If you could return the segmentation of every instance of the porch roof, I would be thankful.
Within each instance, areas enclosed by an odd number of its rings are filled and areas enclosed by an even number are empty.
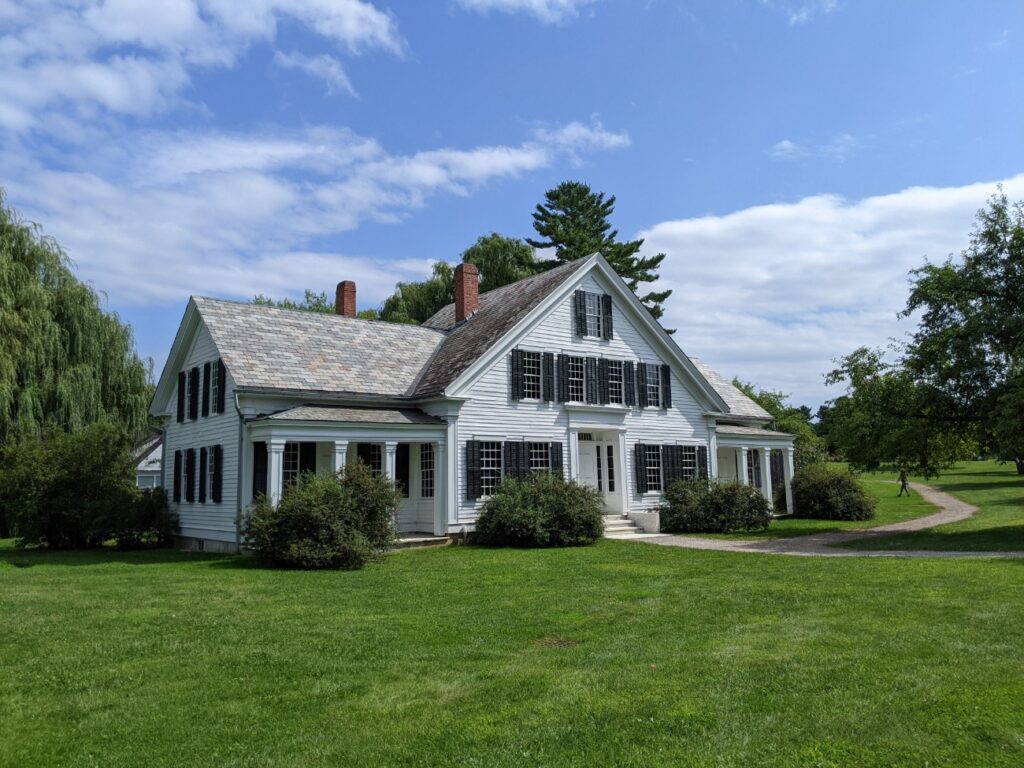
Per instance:
[[[753,427],[734,425],[719,425],[715,427],[718,435],[731,435],[761,437],[788,438],[792,439],[793,435],[789,433],[769,430]]]
[[[414,408],[395,408],[353,407],[301,405],[263,417],[256,421],[286,421],[379,424],[422,425],[440,426],[446,424],[444,420]]]

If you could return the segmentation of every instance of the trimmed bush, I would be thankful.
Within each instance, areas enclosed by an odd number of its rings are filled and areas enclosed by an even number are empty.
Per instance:
[[[158,487],[141,491],[137,491],[133,500],[113,522],[111,534],[119,549],[137,549],[151,547],[168,547],[172,542],[172,538],[179,528],[177,516],[169,510],[167,496],[163,488]]]
[[[875,501],[867,495],[860,483],[851,473],[836,470],[824,465],[812,465],[800,469],[793,478],[792,489],[794,505],[793,516],[798,518],[830,520],[867,520],[873,518],[875,513]]]
[[[668,533],[721,533],[733,531],[757,530],[767,528],[771,518],[771,511],[767,501],[757,488],[736,484],[717,484],[702,480],[675,480],[666,490],[660,510],[660,526],[662,531]]]
[[[261,558],[272,564],[284,567],[314,569],[358,569],[392,542],[396,535],[394,521],[401,498],[400,494],[386,478],[374,474],[361,462],[334,476],[323,476],[310,473],[302,474],[286,487],[276,508],[263,497],[253,505],[243,523],[243,532],[248,546]]]
[[[524,479],[507,479],[500,484],[493,494],[484,504],[477,522],[473,542],[491,546],[534,547],[560,547],[589,545],[603,535],[603,501],[598,491],[567,481],[558,473],[535,472]]]

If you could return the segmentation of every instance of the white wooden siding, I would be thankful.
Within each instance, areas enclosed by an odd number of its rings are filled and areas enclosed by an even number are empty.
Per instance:
[[[188,351],[180,370],[188,371],[195,366],[199,367],[201,375],[199,413],[197,420],[178,423],[176,419],[177,383],[170,399],[170,417],[165,429],[166,449],[165,462],[162,468],[164,485],[169,497],[171,506],[179,515],[182,536],[229,542],[236,542],[237,490],[239,463],[238,449],[239,419],[233,401],[234,383],[228,370],[225,394],[225,411],[219,414],[212,413],[214,406],[213,397],[211,392],[211,415],[202,417],[202,375],[205,363],[216,364],[219,354],[205,325],[200,321],[191,340],[186,342]],[[195,493],[195,503],[186,504],[183,484],[180,504],[173,503],[174,463],[175,451],[182,450],[182,468],[184,468],[184,452],[190,448],[196,449],[196,478],[199,472],[199,448],[222,445],[223,455],[221,504],[213,504],[208,486],[206,503],[198,503],[198,489]]]
[[[635,443],[708,445],[709,424],[704,408],[684,385],[674,369],[672,376],[672,409],[632,407],[625,411],[608,407],[606,416],[599,413],[571,414],[558,402],[511,401],[509,355],[504,355],[471,386],[458,416],[457,485],[455,492],[459,524],[473,523],[480,504],[466,498],[465,441],[473,439],[516,440],[525,439],[563,443],[563,466],[567,474],[572,460],[568,432],[571,419],[574,426],[579,423],[581,415],[600,429],[600,422],[625,426],[627,450],[620,465],[627,485],[628,511],[643,511],[657,507],[661,499],[659,493],[635,494],[633,452]],[[664,362],[641,331],[629,321],[613,297],[613,339],[577,338],[574,327],[571,293],[550,311],[516,346],[523,349],[660,364]],[[588,275],[581,286],[583,290],[602,293],[609,292],[594,275]]]

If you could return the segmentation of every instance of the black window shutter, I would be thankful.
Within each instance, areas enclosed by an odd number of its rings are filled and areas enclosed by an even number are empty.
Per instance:
[[[530,466],[530,455],[529,442],[524,441],[521,443],[520,456],[520,471],[522,477],[528,477],[531,471]]]
[[[178,375],[177,398],[177,422],[183,422],[185,417],[186,374],[182,370]]]
[[[697,448],[697,466],[698,478],[705,479],[709,478],[708,447],[702,445]]]
[[[474,500],[479,499],[481,495],[480,451],[480,442],[471,440],[466,442],[466,465],[467,487],[467,498]]]
[[[543,353],[542,358],[542,399],[546,402],[551,402],[555,400],[555,396],[554,381],[555,377],[554,370],[554,357],[553,353]]]
[[[646,377],[647,363],[638,362],[636,368],[637,396],[637,404],[641,409],[649,405],[647,396]]]
[[[662,364],[660,368],[661,404],[661,408],[671,408],[672,404],[671,371],[670,366],[666,364]]]
[[[186,503],[193,503],[195,500],[195,487],[196,453],[194,448],[188,448],[185,453],[185,485],[184,494]]]
[[[267,470],[268,454],[266,442],[260,441],[253,443],[253,461],[252,494],[254,499],[261,495],[265,495],[267,491]]]
[[[550,467],[552,472],[562,476],[563,472],[563,447],[561,442],[554,442],[549,445],[550,455]]]
[[[608,370],[609,366],[609,362],[606,358],[601,358],[598,363],[598,374],[597,378],[598,384],[598,400],[599,404],[608,404],[610,400],[609,395]]]
[[[607,294],[603,294],[601,298],[602,316],[602,330],[604,339],[613,339],[612,302],[612,297]]]
[[[299,449],[299,472],[304,473],[308,472],[312,473],[316,472],[316,442],[301,442]]]
[[[396,451],[395,479],[400,491],[404,497],[408,498],[410,494],[410,486],[411,470],[410,461],[411,451],[409,443],[398,443]]]
[[[212,502],[219,504],[222,500],[222,493],[223,453],[222,445],[215,445],[212,449],[212,453],[211,460],[213,464],[212,485],[210,492]]]
[[[518,477],[518,460],[517,449],[518,443],[511,441],[507,441],[503,443],[503,464],[505,471],[505,476],[514,478]]]
[[[510,358],[511,384],[511,400],[518,401],[522,399],[524,386],[523,377],[523,355],[521,350],[513,348]]]
[[[558,402],[568,402],[568,356],[561,353],[558,357]]]
[[[599,403],[598,372],[598,358],[592,357],[587,357],[585,363],[585,397],[587,403],[595,404]]]
[[[189,409],[188,418],[191,420],[197,420],[199,413],[199,383],[200,373],[198,367],[193,367],[189,373]]]
[[[664,445],[662,448],[662,469],[665,489],[673,481],[683,476],[682,467],[682,447],[675,445]]]
[[[173,469],[174,473],[172,485],[173,491],[173,501],[178,504],[181,500],[181,481],[182,459],[182,451],[176,450],[174,454],[174,460]]]
[[[586,296],[585,292],[581,290],[576,290],[574,296],[575,336],[585,336],[586,332]]]
[[[646,459],[645,444],[637,443],[634,449],[634,467],[636,491],[639,495],[647,492]]]
[[[199,457],[198,499],[199,503],[205,503],[207,496],[208,453],[207,447],[201,447]]]
[[[634,364],[628,361],[623,363],[622,368],[623,372],[622,376],[624,389],[625,400],[625,404],[630,406],[636,405],[636,381],[634,373]]]
[[[222,359],[218,359],[216,364],[218,369],[218,391],[216,407],[216,413],[224,413],[225,409],[226,387],[226,368]]]
[[[202,404],[202,408],[201,412],[203,417],[208,417],[210,413],[210,386],[211,364],[208,362],[203,365]]]

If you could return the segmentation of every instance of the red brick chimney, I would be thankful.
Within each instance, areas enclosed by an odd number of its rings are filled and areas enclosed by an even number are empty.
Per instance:
[[[352,281],[347,280],[337,283],[335,308],[336,314],[351,317],[356,317],[356,284]]]
[[[455,322],[461,322],[477,310],[479,306],[479,274],[478,269],[475,265],[463,262],[456,267],[454,276],[455,312]]]

